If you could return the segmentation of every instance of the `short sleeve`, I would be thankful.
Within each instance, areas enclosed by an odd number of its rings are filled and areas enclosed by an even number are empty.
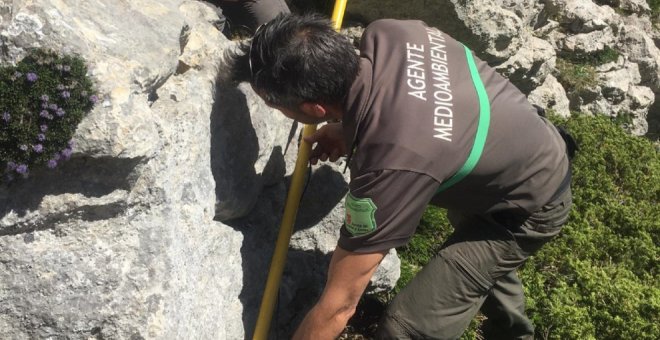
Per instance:
[[[415,172],[396,170],[381,170],[363,174],[352,179],[349,188],[349,192],[345,200],[345,222],[340,234],[339,246],[344,249],[356,252],[370,252],[386,250],[406,244],[415,231],[423,213],[438,187],[439,183],[427,175]]]

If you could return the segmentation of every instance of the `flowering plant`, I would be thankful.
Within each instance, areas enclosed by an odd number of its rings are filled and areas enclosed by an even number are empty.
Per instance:
[[[76,128],[85,114],[91,110],[98,99],[95,93],[91,79],[86,75],[87,69],[82,58],[75,56],[61,56],[51,51],[33,50],[15,66],[0,66],[0,166],[1,182],[10,181],[18,177],[27,177],[32,168],[43,166],[53,169],[71,156],[74,145],[71,139]]]

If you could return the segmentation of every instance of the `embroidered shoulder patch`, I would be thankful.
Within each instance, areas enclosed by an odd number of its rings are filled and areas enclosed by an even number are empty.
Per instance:
[[[365,198],[357,199],[349,193],[346,198],[345,203],[345,224],[348,231],[354,236],[359,236],[367,234],[375,230],[376,229],[375,212],[377,208],[376,206],[370,198]]]

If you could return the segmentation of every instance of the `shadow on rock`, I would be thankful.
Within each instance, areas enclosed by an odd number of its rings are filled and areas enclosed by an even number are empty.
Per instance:
[[[319,223],[329,212],[333,210],[346,194],[348,190],[348,185],[341,173],[338,172],[329,166],[323,165],[314,172],[302,196],[295,226],[296,231],[312,227]]]
[[[38,169],[31,173],[29,178],[16,180],[8,185],[0,186],[0,216],[4,216],[12,211],[19,216],[24,216],[27,212],[36,210],[46,195],[75,194],[81,194],[86,197],[102,197],[108,195],[116,190],[129,190],[132,182],[131,176],[136,166],[141,162],[142,158],[123,159],[108,157],[97,158],[85,157],[74,157],[55,170],[47,169]],[[105,215],[98,218],[106,218]]]
[[[216,90],[216,100],[211,112],[211,168],[216,184],[216,220],[225,220],[243,216],[252,209],[262,185],[263,179],[256,173],[254,165],[258,157],[259,149],[258,139],[251,121],[250,114],[245,95],[238,88],[227,85],[219,85]]]
[[[286,178],[278,183],[264,188],[253,210],[245,217],[223,222],[242,233],[244,238],[241,250],[243,271],[243,288],[239,296],[243,306],[243,320],[246,338],[252,338],[279,230],[290,178]],[[318,251],[289,250],[279,292],[279,296],[271,324],[270,339],[285,339],[290,337],[298,324],[319,297],[325,283],[326,274],[331,255]],[[324,165],[314,172],[304,193],[298,214],[297,229],[310,228],[333,210],[343,197],[346,191],[347,185],[342,175]]]

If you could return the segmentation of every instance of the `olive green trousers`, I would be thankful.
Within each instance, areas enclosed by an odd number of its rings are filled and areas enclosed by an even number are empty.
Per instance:
[[[526,259],[559,233],[568,218],[572,203],[570,187],[553,200],[530,216],[515,216],[509,212],[489,215],[471,215],[459,214],[450,211],[448,216],[455,230],[436,255],[408,285],[397,295],[386,311],[377,330],[376,339],[457,339],[462,335],[479,310],[487,317],[482,326],[482,331],[485,339],[533,339],[534,327],[525,314],[524,294],[521,282],[515,271]]]

